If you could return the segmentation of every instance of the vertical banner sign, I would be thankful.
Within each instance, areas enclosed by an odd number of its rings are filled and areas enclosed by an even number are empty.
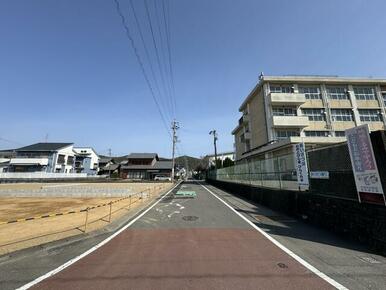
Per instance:
[[[304,143],[299,143],[294,145],[294,153],[295,159],[294,157],[295,164],[295,168],[296,170],[298,183],[299,187],[303,187],[303,189],[308,189],[309,185],[308,171],[307,164],[306,156],[305,147]]]
[[[352,128],[345,131],[351,160],[359,201],[378,204],[386,204],[386,202],[379,174],[369,134],[369,129],[367,124]]]

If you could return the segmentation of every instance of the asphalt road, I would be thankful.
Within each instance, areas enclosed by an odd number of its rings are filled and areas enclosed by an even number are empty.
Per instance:
[[[172,193],[168,195],[126,229],[107,243],[63,270],[33,286],[34,289],[228,289],[333,289],[332,285],[328,283],[286,253],[218,199],[202,186],[196,183],[184,183]],[[247,219],[267,232],[284,246],[339,283],[351,289],[386,289],[386,258],[367,253],[365,249],[342,240],[325,231],[311,227],[302,223],[228,194],[208,185],[209,190],[228,203]],[[59,253],[49,253],[43,256],[43,264],[33,255],[0,266],[0,281],[5,277],[0,289],[11,289],[10,286],[20,286],[57,267],[60,261],[66,261],[82,253],[86,248],[101,242],[99,237],[94,243],[79,244],[77,248],[65,249]],[[197,195],[193,198],[185,198],[174,195],[177,190],[194,191]],[[12,281],[6,279],[3,270],[17,272]]]
[[[52,277],[41,282],[33,289],[206,289],[297,289],[301,288],[312,289],[331,289],[330,285],[294,260],[269,241],[202,187],[193,183],[184,183],[179,190],[196,192],[196,198],[177,197],[172,195],[164,199],[138,221],[107,244]]]

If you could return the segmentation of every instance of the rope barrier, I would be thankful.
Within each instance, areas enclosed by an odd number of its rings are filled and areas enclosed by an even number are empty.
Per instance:
[[[138,198],[141,199],[143,198],[143,193],[147,191],[149,191],[150,194],[151,188],[147,188],[149,189],[144,190],[119,199],[114,201],[110,201],[109,203],[105,203],[82,209],[78,210],[75,210],[64,212],[47,214],[39,216],[30,217],[18,219],[11,220],[0,222],[0,225],[17,223],[20,222],[24,222],[34,220],[47,218],[60,216],[78,213],[84,212],[88,212],[90,210],[102,207],[109,206],[111,207],[113,203],[114,204],[130,198],[133,196],[142,195]],[[159,185],[158,189],[162,189],[164,187],[160,186]],[[154,190],[158,188],[154,187]]]

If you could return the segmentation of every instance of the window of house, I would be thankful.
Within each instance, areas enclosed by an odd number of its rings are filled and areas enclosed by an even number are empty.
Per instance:
[[[386,92],[382,92],[382,96],[384,104],[385,108],[386,106]]]
[[[305,131],[305,136],[308,137],[328,137],[328,131]]]
[[[65,155],[59,154],[58,156],[57,163],[60,164],[64,164],[65,162]]]
[[[306,108],[308,109],[302,109],[302,114],[308,117],[310,121],[325,121],[326,119],[325,113],[324,109],[316,109],[310,108],[312,109]]]
[[[358,111],[360,116],[360,120],[366,122],[380,122],[382,121],[382,117],[379,110],[373,109],[359,109]]]
[[[74,157],[72,156],[68,156],[67,161],[67,165],[72,165],[74,161]]]
[[[349,100],[349,95],[347,91],[346,87],[342,86],[336,86],[332,87],[328,87],[326,88],[327,92],[327,95],[329,99],[338,100]]]
[[[323,98],[321,96],[320,89],[319,87],[311,86],[299,86],[299,93],[305,94],[305,98],[308,99],[319,99]]]
[[[351,109],[331,109],[331,114],[333,121],[352,121],[354,120],[353,115],[353,113]]]
[[[345,137],[345,131],[335,131],[335,136],[338,137]]]
[[[291,85],[270,85],[270,92],[275,93],[293,93],[293,86]]]
[[[273,116],[296,116],[297,114],[296,108],[288,107],[274,107],[272,108]]]
[[[246,151],[249,151],[251,149],[250,140],[246,140],[245,145],[246,143]]]
[[[296,130],[276,130],[276,138],[279,139],[285,139],[291,137],[300,136],[300,132]]]
[[[354,87],[354,91],[356,99],[359,100],[376,100],[375,89],[372,87]]]

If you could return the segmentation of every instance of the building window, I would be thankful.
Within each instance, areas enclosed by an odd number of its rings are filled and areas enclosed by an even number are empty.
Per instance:
[[[74,159],[74,157],[72,156],[68,156],[67,161],[67,165],[73,165]]]
[[[376,100],[376,98],[375,91],[373,87],[354,87],[354,92],[357,100]]]
[[[308,117],[310,121],[325,121],[326,119],[326,118],[325,114],[324,109],[310,109],[306,108],[308,109],[302,109],[302,114]]]
[[[346,87],[327,87],[327,97],[328,95],[329,99],[338,100],[349,100],[349,94],[347,91]]]
[[[299,87],[299,93],[305,94],[305,98],[308,99],[322,99],[319,87],[309,86],[302,86],[304,87]]]
[[[333,121],[352,121],[354,120],[353,115],[353,113],[351,109],[331,109],[331,114]]]
[[[345,131],[335,131],[335,136],[338,137],[345,137]]]
[[[279,139],[286,139],[290,137],[300,136],[300,132],[295,130],[277,130],[276,133],[276,138]]]
[[[288,108],[282,107],[274,107],[272,108],[273,116],[297,116],[297,113],[296,108],[286,107]]]
[[[359,109],[358,111],[360,116],[360,120],[364,122],[382,122],[382,117],[379,110],[373,109]]]
[[[384,104],[385,108],[386,106],[386,92],[382,92],[382,96]]]
[[[57,163],[60,164],[64,164],[65,162],[65,155],[63,155],[59,154],[58,156]]]
[[[293,86],[291,85],[270,85],[270,92],[275,93],[293,93],[294,91]]]
[[[308,137],[328,137],[328,131],[305,131],[305,136]]]
[[[245,143],[246,145],[245,149],[246,147],[246,151],[250,151],[251,149],[250,142],[249,138],[248,141],[247,139]]]

